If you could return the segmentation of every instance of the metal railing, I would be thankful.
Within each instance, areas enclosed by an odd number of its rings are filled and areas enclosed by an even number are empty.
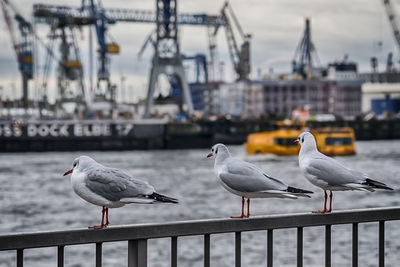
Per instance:
[[[217,219],[174,222],[159,224],[143,224],[111,227],[101,230],[80,229],[76,230],[14,234],[0,236],[0,251],[11,250],[16,250],[17,258],[16,266],[23,267],[24,249],[47,247],[58,247],[57,262],[59,267],[64,266],[64,246],[93,243],[96,247],[95,259],[96,267],[102,266],[102,243],[107,242],[128,241],[128,267],[147,267],[147,240],[158,238],[171,238],[171,266],[177,267],[178,237],[204,235],[204,267],[210,266],[210,234],[235,233],[235,267],[241,266],[241,232],[267,230],[267,266],[273,267],[273,233],[274,229],[297,228],[297,266],[303,266],[303,227],[325,226],[325,266],[331,266],[331,226],[341,224],[352,224],[352,266],[358,266],[358,223],[379,222],[379,266],[383,267],[385,263],[385,221],[394,220],[400,220],[400,207],[395,207],[371,209],[340,211],[327,214],[313,214],[309,213],[263,216],[259,216],[246,219]]]

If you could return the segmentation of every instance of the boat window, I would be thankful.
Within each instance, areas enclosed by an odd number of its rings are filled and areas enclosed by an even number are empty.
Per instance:
[[[297,146],[297,145],[294,141],[297,139],[295,138],[276,138],[274,139],[274,143],[275,145],[290,146]]]
[[[351,145],[352,143],[352,138],[344,137],[343,138],[341,137],[336,138],[332,137],[327,137],[325,140],[325,144],[328,145],[334,146],[345,145]]]

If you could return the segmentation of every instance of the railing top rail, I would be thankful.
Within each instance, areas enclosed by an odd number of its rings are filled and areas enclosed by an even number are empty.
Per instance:
[[[377,221],[400,220],[400,207],[389,207],[385,208],[380,208],[353,210],[336,211],[329,214],[320,214],[302,213],[264,216],[257,216],[247,219],[215,219],[184,221],[152,224],[127,225],[111,227],[101,230],[84,229],[68,230],[45,232],[23,233],[4,235],[0,235],[0,251],[20,249],[82,244],[102,242],[122,241],[140,239],[162,238],[166,237],[211,234],[234,232],[304,227],[343,224],[372,222]]]

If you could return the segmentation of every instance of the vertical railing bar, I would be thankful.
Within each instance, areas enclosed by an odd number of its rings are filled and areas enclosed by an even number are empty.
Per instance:
[[[384,267],[385,265],[385,221],[379,221],[379,267]]]
[[[99,242],[97,244],[96,242],[95,253],[95,266],[97,267],[101,267],[102,265],[102,244],[103,243]]]
[[[171,237],[171,267],[177,267],[177,237],[175,236],[173,237]]]
[[[273,229],[268,229],[267,236],[267,267],[272,267],[273,265]]]
[[[60,245],[62,246],[58,246],[57,251],[57,267],[64,267],[64,246]]]
[[[241,267],[241,232],[235,232],[235,267]]]
[[[352,226],[352,267],[358,267],[358,223],[353,223]]]
[[[326,225],[325,228],[325,267],[331,267],[331,225]]]
[[[137,240],[129,240],[128,243],[128,267],[137,267],[137,256],[138,258],[137,251]]]
[[[303,227],[298,227],[297,230],[297,267],[303,267]]]
[[[128,267],[147,267],[147,239],[143,239],[139,240],[129,240],[128,243]]]
[[[210,267],[210,234],[205,234],[204,237],[204,267]]]
[[[17,249],[17,267],[23,267],[23,249]]]

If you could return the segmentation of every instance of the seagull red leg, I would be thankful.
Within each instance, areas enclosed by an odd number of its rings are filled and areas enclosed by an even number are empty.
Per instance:
[[[250,214],[250,198],[248,198],[247,201],[247,215],[244,217],[249,218]]]
[[[245,217],[244,213],[244,209],[245,201],[244,197],[242,197],[242,211],[240,216],[231,216],[231,218],[244,218]]]
[[[332,203],[333,193],[334,192],[330,191],[330,205],[328,210],[327,211],[327,212],[331,212],[332,210]]]
[[[88,228],[95,229],[101,229],[105,227],[106,225],[104,223],[105,207],[103,205],[102,210],[102,216],[101,225],[93,226],[92,226]]]
[[[328,196],[326,190],[324,190],[324,209],[322,210],[314,211],[311,213],[325,213],[327,212],[327,208],[326,206],[327,202],[327,198]]]
[[[108,226],[110,223],[108,217],[108,212],[109,208],[105,208],[106,217],[106,221],[105,226]]]

